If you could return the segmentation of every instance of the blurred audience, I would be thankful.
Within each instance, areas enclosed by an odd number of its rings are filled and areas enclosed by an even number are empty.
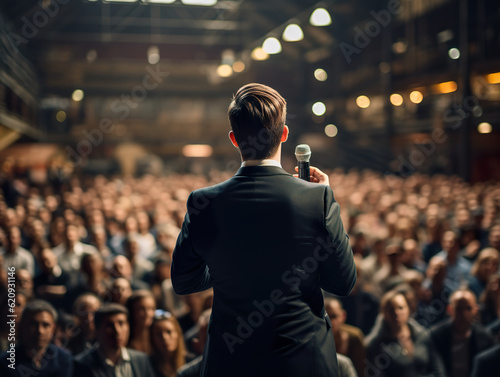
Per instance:
[[[135,178],[75,175],[45,184],[29,182],[29,175],[16,176],[16,169],[10,169],[0,192],[0,313],[8,313],[7,287],[10,268],[15,267],[16,297],[14,311],[20,316],[25,305],[34,299],[45,299],[59,310],[51,345],[67,348],[74,355],[84,351],[86,362],[104,373],[127,371],[128,366],[137,362],[134,351],[123,351],[121,344],[149,353],[159,375],[174,375],[181,359],[187,363],[177,372],[180,377],[196,375],[196,359],[190,360],[192,355],[202,355],[214,292],[210,291],[180,297],[173,292],[170,276],[170,262],[186,209],[187,197],[192,190],[221,182],[234,173],[212,171],[204,176],[191,174],[147,175]],[[405,376],[419,375],[427,371],[430,375],[440,375],[435,356],[444,352],[442,358],[449,374],[466,375],[474,364],[473,356],[494,344],[481,323],[493,334],[500,336],[500,272],[498,268],[500,241],[500,182],[493,181],[470,184],[457,177],[413,175],[401,180],[393,180],[372,171],[351,171],[346,173],[338,169],[330,172],[330,178],[355,255],[358,272],[358,280],[351,295],[330,301],[331,295],[325,293],[326,309],[331,316],[337,351],[349,354],[360,376],[371,375],[373,353],[364,358],[360,350],[351,350],[368,333],[371,349],[380,349],[380,338],[401,350],[401,357],[391,361],[391,367],[376,370],[382,376],[400,373]],[[99,307],[113,303],[128,305],[131,311],[126,325],[112,320],[100,335],[93,315]],[[181,327],[174,332],[168,320],[154,321],[154,309],[168,310]],[[464,292],[465,298],[449,300],[454,291],[462,292],[467,286],[479,300],[480,307]],[[9,326],[1,325],[0,342],[3,351],[8,347]],[[376,321],[380,298],[387,292],[399,292],[396,298],[384,299],[380,318]],[[418,323],[427,328],[433,326],[433,346]],[[103,355],[110,355],[111,365],[98,364]],[[91,376],[91,372],[84,366],[76,372]],[[349,365],[349,360],[339,356],[339,365]],[[178,343],[175,357],[167,348]],[[348,324],[360,329],[351,335]],[[483,365],[483,358],[477,358],[478,369]],[[148,369],[143,358],[139,357],[141,366]],[[163,339],[151,336],[164,333]],[[103,347],[97,340],[102,334]],[[17,332],[22,332],[18,321]]]

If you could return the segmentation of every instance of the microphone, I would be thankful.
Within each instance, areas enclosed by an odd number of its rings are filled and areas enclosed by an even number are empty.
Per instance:
[[[296,146],[295,153],[297,159],[298,165],[298,174],[299,178],[310,182],[310,165],[309,161],[311,154],[310,147],[306,144],[301,144]]]

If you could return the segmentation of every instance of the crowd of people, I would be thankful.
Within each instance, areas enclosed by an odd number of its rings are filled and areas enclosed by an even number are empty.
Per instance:
[[[0,375],[83,376],[198,376],[210,317],[213,294],[210,290],[184,296],[175,295],[170,278],[170,265],[173,251],[186,210],[187,197],[192,190],[220,182],[233,174],[229,172],[213,172],[207,176],[174,174],[161,177],[146,175],[139,178],[76,176],[62,182],[56,179],[46,184],[30,182],[27,176],[1,176],[0,219],[0,351]],[[402,180],[372,171],[330,171],[330,182],[342,213],[357,265],[358,279],[353,292],[348,297],[335,297],[325,292],[325,307],[331,322],[342,376],[490,376],[499,371],[500,309],[500,182],[467,183],[457,177],[412,175]],[[16,370],[11,368],[13,354]],[[208,203],[196,203],[201,209]],[[9,298],[14,289],[15,301]],[[16,344],[12,351],[12,338]]]

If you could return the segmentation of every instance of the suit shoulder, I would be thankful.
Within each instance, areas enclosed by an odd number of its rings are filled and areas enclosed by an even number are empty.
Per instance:
[[[139,351],[133,349],[127,348],[127,351],[132,359],[139,360],[144,361],[142,360],[147,360],[149,363],[149,357],[146,353]]]

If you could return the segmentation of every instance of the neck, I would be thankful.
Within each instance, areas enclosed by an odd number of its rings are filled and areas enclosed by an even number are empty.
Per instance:
[[[271,156],[265,159],[270,160],[274,160],[280,163],[281,165],[281,142],[277,149],[276,153]],[[246,161],[243,159],[242,157],[242,161]]]

